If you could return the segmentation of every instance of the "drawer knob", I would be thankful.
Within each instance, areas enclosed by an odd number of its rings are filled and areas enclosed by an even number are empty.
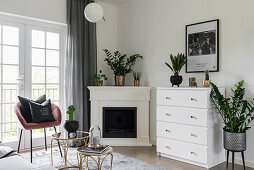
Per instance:
[[[191,136],[196,137],[196,135],[192,133],[191,132]]]
[[[172,115],[168,113],[165,113],[167,114],[165,115],[170,117]]]
[[[191,98],[190,97],[191,101],[196,101],[196,99],[195,98]]]
[[[171,131],[167,129],[164,131],[171,133]]]
[[[192,155],[196,155],[196,153],[195,152],[191,152]]]
[[[164,147],[167,149],[172,149],[168,146]]]
[[[196,117],[191,115],[190,118],[195,119],[196,119]]]
[[[167,100],[171,100],[171,98],[167,96],[166,97]]]

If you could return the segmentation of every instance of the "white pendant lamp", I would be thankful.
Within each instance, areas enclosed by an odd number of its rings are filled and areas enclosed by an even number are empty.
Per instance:
[[[94,3],[90,3],[85,7],[84,14],[86,19],[90,22],[95,23],[103,19],[104,13],[102,6],[100,4],[93,2]]]

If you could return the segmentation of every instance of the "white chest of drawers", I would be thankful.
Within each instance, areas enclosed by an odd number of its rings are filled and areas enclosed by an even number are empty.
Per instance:
[[[209,98],[210,96],[210,88],[157,88],[156,97],[157,113],[157,151],[158,155],[181,161],[208,168],[215,166],[225,161],[225,153],[223,148],[222,129],[222,124],[218,113],[211,106]],[[220,88],[220,92],[225,93],[225,89]]]

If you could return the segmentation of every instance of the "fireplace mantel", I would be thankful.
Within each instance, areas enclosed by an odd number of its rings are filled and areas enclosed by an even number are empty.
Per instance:
[[[89,86],[88,89],[90,90],[91,112],[91,125],[99,125],[102,129],[103,116],[102,118],[103,112],[103,107],[137,107],[137,138],[103,138],[102,140],[103,144],[108,144],[114,146],[152,146],[149,142],[149,111],[150,93],[151,87],[146,87],[138,86],[140,87],[129,86],[125,86],[121,87],[117,86],[101,86],[103,87],[95,86]]]

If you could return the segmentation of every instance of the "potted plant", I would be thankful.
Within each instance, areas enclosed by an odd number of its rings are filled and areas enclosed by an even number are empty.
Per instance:
[[[203,80],[202,85],[203,83],[203,87],[209,87],[211,83],[209,79],[209,71],[207,70],[205,70],[205,80]]]
[[[75,120],[74,119],[73,115],[74,115],[75,108],[74,105],[70,105],[68,108],[67,114],[69,115],[69,120],[66,120],[65,125],[64,123],[64,127],[68,133],[68,136],[70,136],[70,133],[75,133],[75,137],[77,135],[76,132],[78,130],[79,126],[79,122]]]
[[[179,87],[179,86],[182,82],[182,76],[179,75],[179,73],[184,65],[187,61],[187,57],[183,54],[179,54],[179,52],[176,56],[170,55],[170,59],[172,64],[172,67],[169,63],[165,62],[165,64],[171,69],[174,74],[174,75],[170,77],[170,81],[172,84],[172,88],[175,84],[176,85]]]
[[[136,62],[137,59],[140,58],[142,59],[144,57],[138,54],[132,55],[128,57],[127,56],[126,54],[122,55],[119,51],[117,51],[112,54],[109,50],[105,49],[102,50],[105,52],[106,56],[105,60],[110,67],[113,71],[115,76],[115,82],[116,86],[124,86],[125,82],[125,76],[126,74],[131,72],[132,71],[132,67]]]
[[[232,89],[233,95],[228,98],[224,97],[220,92],[218,88],[215,84],[211,83],[212,89],[210,94],[210,98],[212,103],[218,112],[221,116],[225,125],[223,129],[224,131],[224,148],[228,151],[227,156],[229,153],[229,151],[236,152],[242,152],[243,157],[243,151],[247,150],[246,149],[246,131],[250,128],[249,125],[254,119],[254,102],[244,99],[245,92],[245,88],[243,88],[244,81],[240,81],[235,85],[236,89]]]
[[[134,86],[139,86],[140,84],[141,73],[139,72],[133,72],[134,82]]]
[[[98,74],[94,74],[93,79],[94,80],[96,81],[97,85],[98,86],[102,86],[103,84],[103,79],[106,80],[107,80],[107,79],[106,75],[102,74],[102,70],[100,69]]]

